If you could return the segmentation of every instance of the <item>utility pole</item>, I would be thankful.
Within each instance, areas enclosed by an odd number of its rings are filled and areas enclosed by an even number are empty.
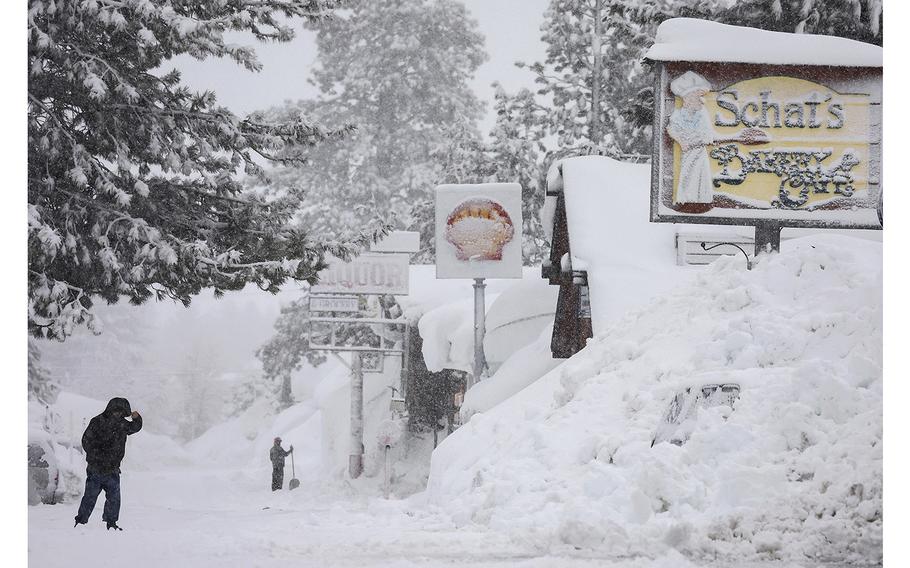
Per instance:
[[[349,462],[349,474],[352,479],[358,478],[363,470],[363,456],[364,452],[363,435],[363,374],[361,356],[359,352],[353,351],[352,356],[351,372],[352,370],[351,383],[350,451]]]
[[[602,30],[602,22],[603,0],[595,0],[593,34],[592,40],[593,62],[593,70],[591,86],[592,90],[592,96],[590,130],[591,142],[596,145],[600,144],[602,140],[601,110],[601,89],[603,63],[601,50]]]

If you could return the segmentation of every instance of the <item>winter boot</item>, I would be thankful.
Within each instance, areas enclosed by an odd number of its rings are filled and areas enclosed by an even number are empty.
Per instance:
[[[109,530],[113,529],[118,531],[122,531],[123,529],[116,524],[116,522],[107,522],[107,529]]]
[[[75,522],[74,527],[74,528],[78,526],[80,524],[86,524],[86,522],[79,519],[79,517],[74,517]]]

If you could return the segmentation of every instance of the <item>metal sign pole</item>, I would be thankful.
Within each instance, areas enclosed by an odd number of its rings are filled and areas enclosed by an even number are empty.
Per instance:
[[[472,382],[470,386],[477,384],[481,379],[485,361],[483,345],[483,341],[485,333],[485,278],[475,278],[473,286],[474,288],[474,358]]]
[[[354,351],[351,356],[352,360],[351,368],[352,372],[351,381],[351,407],[350,428],[351,442],[349,461],[349,474],[352,479],[358,478],[363,470],[363,456],[364,452],[363,435],[363,373],[360,353]]]

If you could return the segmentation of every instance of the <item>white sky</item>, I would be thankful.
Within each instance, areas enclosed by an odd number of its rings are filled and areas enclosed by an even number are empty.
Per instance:
[[[306,82],[316,59],[314,33],[298,28],[297,38],[290,43],[260,43],[251,38],[238,35],[231,41],[254,46],[264,69],[258,73],[250,72],[229,60],[206,60],[202,63],[184,55],[163,67],[168,71],[175,63],[183,72],[184,83],[198,90],[214,90],[221,104],[241,115],[288,101],[315,96],[317,90]],[[498,80],[507,91],[513,92],[523,87],[534,88],[533,77],[529,71],[516,68],[514,63],[518,61],[531,62],[542,61],[545,55],[545,47],[541,40],[540,26],[549,0],[462,0],[479,25],[489,58],[479,69],[471,85],[480,99],[486,102],[487,115],[481,124],[481,131],[486,134],[493,125],[492,107],[494,91],[490,84]]]

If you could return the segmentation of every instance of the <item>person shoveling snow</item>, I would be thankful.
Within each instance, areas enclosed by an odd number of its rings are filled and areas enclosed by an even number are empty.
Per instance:
[[[270,451],[270,458],[273,467],[272,474],[272,491],[276,491],[283,488],[283,484],[285,461],[286,456],[292,454],[293,450],[293,445],[291,445],[289,450],[285,451],[281,445],[281,438],[277,436],[274,440],[274,444]]]

